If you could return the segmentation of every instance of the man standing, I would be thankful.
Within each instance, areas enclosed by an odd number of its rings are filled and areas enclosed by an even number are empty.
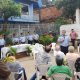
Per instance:
[[[64,54],[68,53],[69,40],[69,36],[65,35],[66,33],[66,31],[64,30],[62,30],[62,34],[58,39],[59,44],[60,43],[61,50]]]
[[[19,40],[21,44],[25,44],[26,40],[26,37],[22,35],[24,34],[22,32]]]
[[[38,43],[39,41],[39,36],[36,32],[35,34],[35,30],[33,35],[34,43]]]
[[[19,38],[15,36],[17,35],[15,34],[13,34],[13,39],[12,37],[13,45],[17,45],[19,42]]]
[[[3,35],[0,35],[0,59],[1,57],[1,48],[4,47],[5,43],[5,41]]]
[[[76,47],[75,46],[75,42],[78,36],[76,32],[75,33],[74,29],[71,29],[70,38],[71,38],[72,46]]]
[[[28,43],[29,44],[33,44],[33,35],[29,33],[31,32],[28,32],[28,37],[27,35]]]

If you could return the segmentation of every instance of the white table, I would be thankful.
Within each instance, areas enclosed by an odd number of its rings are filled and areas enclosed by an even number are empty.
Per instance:
[[[23,52],[26,51],[26,47],[29,46],[31,46],[32,50],[32,54],[33,54],[35,60],[35,54],[38,53],[43,53],[44,49],[43,51],[43,45],[36,43],[35,45],[27,44],[22,44],[11,46],[12,47],[17,49],[17,53]],[[6,57],[7,52],[10,50],[10,47],[3,47],[1,50],[1,59],[5,57]],[[55,48],[55,44],[57,43],[52,43],[52,48],[54,51]]]
[[[31,45],[29,44],[18,44],[20,45],[16,45],[8,47],[3,47],[1,50],[1,59],[5,57],[7,53],[10,49],[10,47],[16,48],[17,49],[17,53],[23,52],[26,51],[26,47]]]

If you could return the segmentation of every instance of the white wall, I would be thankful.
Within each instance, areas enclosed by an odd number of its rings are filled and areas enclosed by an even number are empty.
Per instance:
[[[60,28],[60,35],[62,30],[66,30],[66,34],[69,35],[70,35],[71,29],[73,29],[77,32],[78,36],[78,39],[80,39],[80,24],[71,24],[67,25],[62,25]]]
[[[79,24],[80,24],[80,9],[78,9],[80,8],[76,9],[76,23]]]

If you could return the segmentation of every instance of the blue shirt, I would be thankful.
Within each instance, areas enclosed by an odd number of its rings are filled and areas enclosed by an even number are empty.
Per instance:
[[[2,37],[2,39],[0,39],[0,45],[5,45],[5,41]]]
[[[61,35],[58,39],[58,43],[59,41],[60,43],[60,45],[65,47],[69,46],[69,36],[65,35],[66,36]],[[65,39],[64,40],[63,42],[60,42],[60,40],[61,37]]]

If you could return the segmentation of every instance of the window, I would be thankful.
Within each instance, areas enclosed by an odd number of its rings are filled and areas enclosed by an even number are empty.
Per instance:
[[[22,10],[22,14],[26,14],[27,16],[29,14],[28,7],[29,6],[23,6]]]

